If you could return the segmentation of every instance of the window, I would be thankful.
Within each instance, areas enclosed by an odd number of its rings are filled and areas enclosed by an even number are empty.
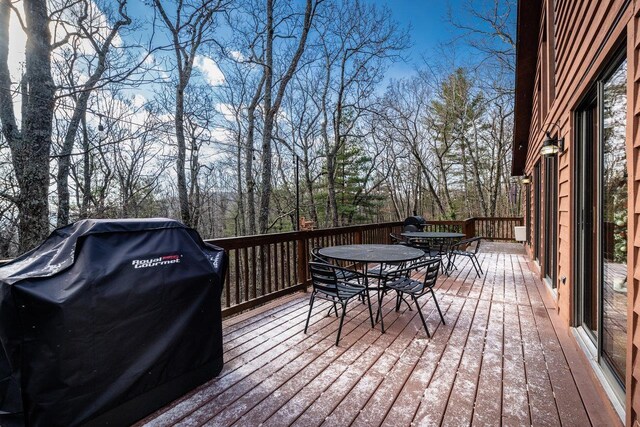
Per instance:
[[[576,113],[576,214],[577,224],[576,243],[577,323],[585,329],[597,349],[598,362],[609,372],[623,390],[626,371],[627,313],[627,208],[628,195],[626,150],[627,80],[627,61],[621,56],[597,81],[594,88]]]

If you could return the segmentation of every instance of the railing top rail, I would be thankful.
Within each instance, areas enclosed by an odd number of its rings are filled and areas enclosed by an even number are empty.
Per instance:
[[[278,233],[258,235],[252,235],[232,237],[209,239],[204,240],[207,242],[218,245],[228,249],[233,249],[247,247],[247,242],[251,241],[251,246],[257,246],[284,242],[296,240],[314,238],[359,232],[370,230],[374,230],[387,227],[403,226],[403,221],[390,222],[349,226],[312,230],[284,232]],[[474,217],[461,220],[437,220],[427,221],[427,226],[432,225],[447,225],[462,226],[472,221],[522,221],[522,217]]]
[[[269,234],[232,237],[211,239],[205,239],[205,242],[221,246],[228,249],[246,247],[246,242],[251,240],[251,246],[255,246],[304,239],[344,234],[363,231],[372,230],[388,227],[400,226],[404,223],[400,221],[393,222],[359,225],[312,230],[286,232]]]
[[[464,225],[467,220],[427,220],[426,224],[427,226],[431,224],[432,225]]]
[[[504,220],[521,220],[524,218],[522,217],[473,217],[471,218],[466,219],[469,220],[499,220],[497,221]]]

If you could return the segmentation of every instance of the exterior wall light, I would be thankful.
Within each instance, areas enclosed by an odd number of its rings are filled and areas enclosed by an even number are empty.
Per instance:
[[[556,138],[552,137],[549,130],[545,130],[545,136],[540,153],[543,156],[551,156],[555,155],[564,151],[564,138]],[[553,123],[550,125],[557,127],[560,133],[560,128],[557,124]]]
[[[521,180],[521,184],[526,185],[530,184],[531,182],[531,178],[529,176],[525,175],[524,175]]]

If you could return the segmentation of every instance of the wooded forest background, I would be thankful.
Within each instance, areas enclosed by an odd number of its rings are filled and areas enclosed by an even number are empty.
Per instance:
[[[510,179],[515,59],[515,0],[470,0],[454,4],[447,19],[459,36],[400,80],[385,77],[390,64],[404,60],[412,29],[399,26],[383,2],[356,0],[185,0],[181,1],[87,0],[31,0],[25,9],[22,1],[0,0],[0,257],[13,256],[38,244],[52,229],[82,218],[165,217],[180,219],[207,238],[295,230],[297,183],[301,216],[314,221],[318,228],[402,219],[416,211],[429,219],[460,219],[473,216],[511,216],[519,214],[519,187]],[[17,73],[10,68],[10,49],[26,38],[25,57]]]

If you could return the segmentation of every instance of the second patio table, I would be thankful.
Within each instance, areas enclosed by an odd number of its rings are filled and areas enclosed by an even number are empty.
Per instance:
[[[410,239],[414,239],[419,242],[420,241],[440,240],[444,241],[446,240],[448,244],[446,246],[444,250],[447,260],[446,266],[444,266],[445,270],[448,276],[450,268],[453,266],[449,253],[450,251],[450,247],[449,245],[451,241],[458,240],[467,236],[463,233],[451,232],[403,232],[400,236],[406,237]]]
[[[462,233],[452,232],[404,232],[400,234],[405,237],[411,238],[426,239],[463,239],[466,235]]]

